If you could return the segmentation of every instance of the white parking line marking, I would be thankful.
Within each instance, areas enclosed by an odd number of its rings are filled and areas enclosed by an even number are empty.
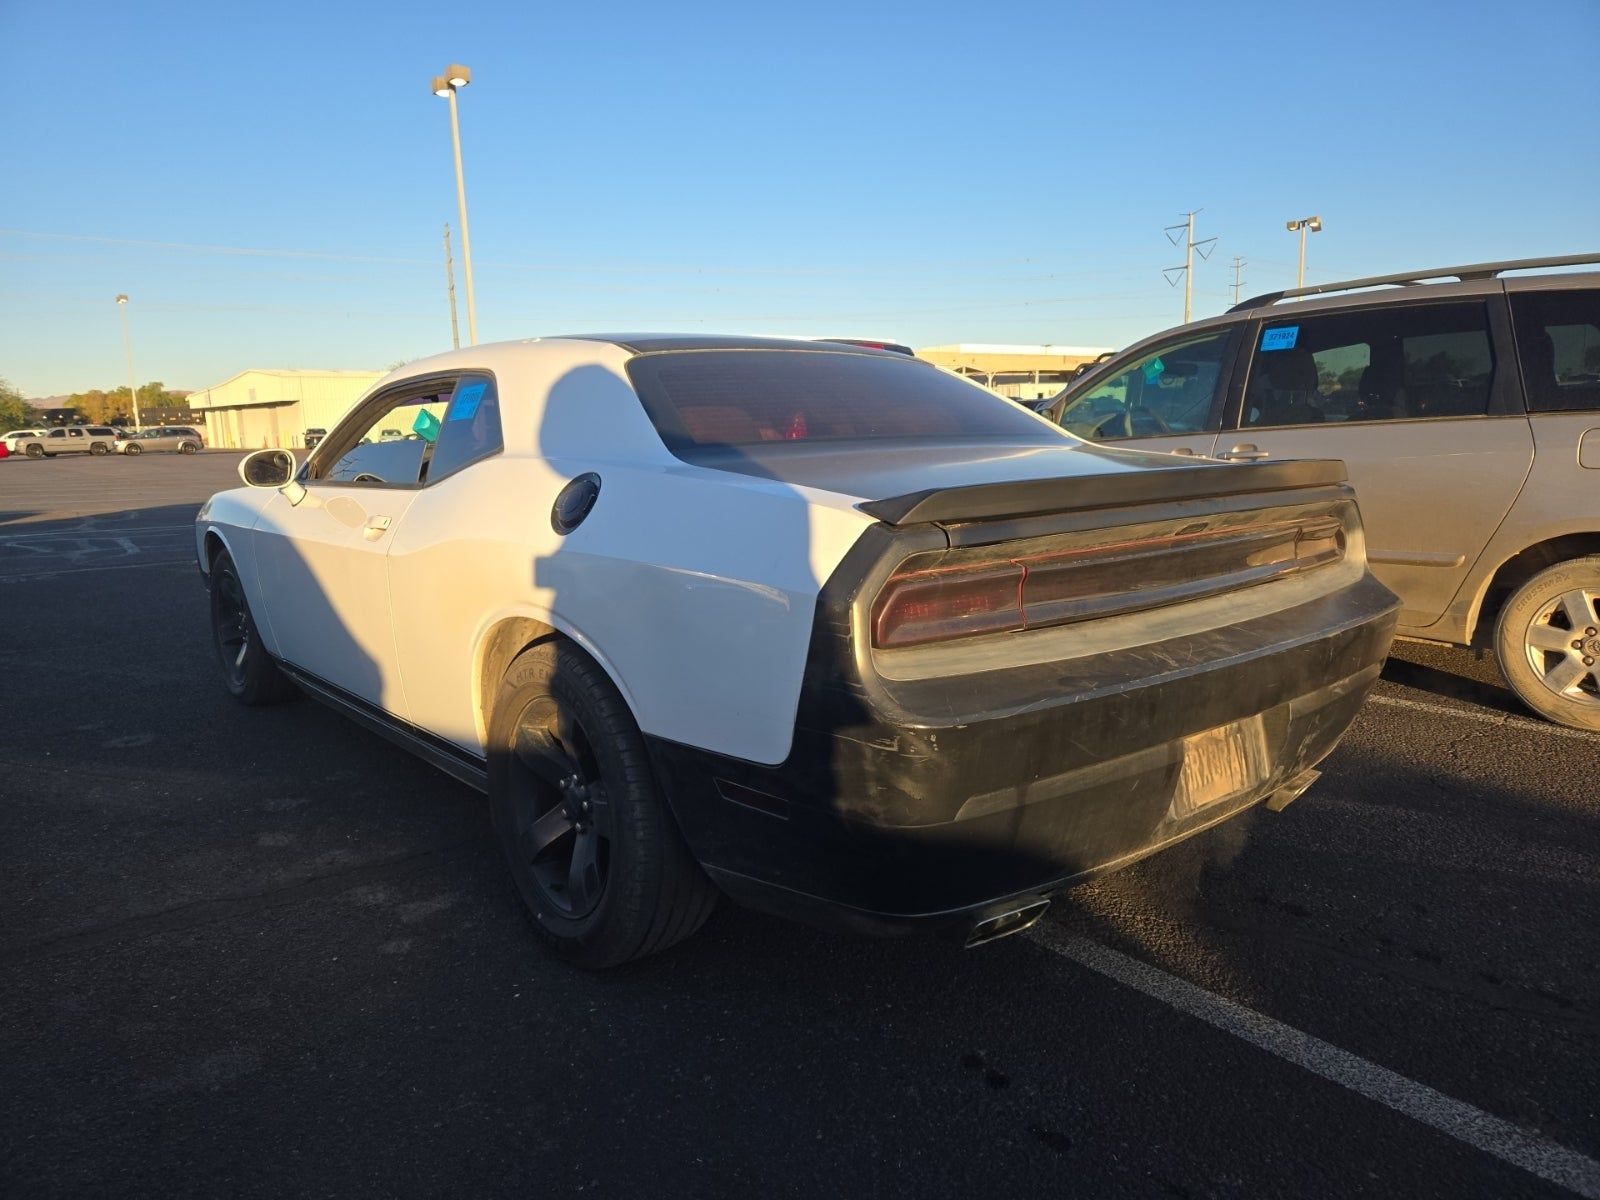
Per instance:
[[[26,570],[7,573],[0,570],[0,583],[15,582],[26,582],[68,574],[116,570],[179,566],[194,568],[196,564],[192,557],[182,559],[110,564],[100,566],[74,567],[39,571],[35,570]]]
[[[1574,729],[1506,714],[1427,703],[1383,695],[1372,695],[1367,702],[1468,719],[1513,728],[1587,741],[1600,741],[1600,733]]]
[[[1304,1069],[1589,1200],[1600,1200],[1600,1162],[1529,1132],[1417,1082],[1098,943],[1042,923],[1026,936],[1056,953],[1149,996]]]
[[[194,531],[193,523],[181,525],[153,526],[123,526],[114,524],[102,525],[81,525],[66,529],[32,533],[0,533],[0,542],[71,537],[100,537],[183,530]]]

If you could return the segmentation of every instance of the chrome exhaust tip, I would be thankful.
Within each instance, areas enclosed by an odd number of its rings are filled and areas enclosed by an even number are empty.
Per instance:
[[[1040,898],[1020,903],[997,914],[985,918],[975,923],[964,942],[964,947],[969,949],[1027,929],[1041,917],[1049,905],[1050,900]]]

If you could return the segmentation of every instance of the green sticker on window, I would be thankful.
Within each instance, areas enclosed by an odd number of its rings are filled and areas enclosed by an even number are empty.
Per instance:
[[[1159,356],[1142,365],[1142,372],[1146,383],[1156,383],[1165,371],[1165,365]]]
[[[437,441],[441,426],[439,419],[431,412],[424,408],[420,410],[412,425],[412,430],[428,443],[433,443]]]

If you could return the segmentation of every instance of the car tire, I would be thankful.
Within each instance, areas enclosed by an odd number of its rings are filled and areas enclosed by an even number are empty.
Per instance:
[[[1495,649],[1499,666],[1511,688],[1527,706],[1552,721],[1576,729],[1600,731],[1600,583],[1600,555],[1565,561],[1545,569],[1520,586],[1502,606],[1495,628]]]
[[[300,694],[296,686],[278,667],[261,642],[239,573],[228,552],[223,549],[213,561],[208,577],[213,642],[222,671],[225,689],[239,702],[248,706],[268,705],[294,698]]]
[[[188,455],[196,453],[201,448],[193,442],[183,442],[179,446],[180,453]]]
[[[25,450],[25,455],[30,458],[37,459],[44,457],[44,451],[43,447],[36,444],[29,444]]]
[[[142,448],[135,444],[130,443],[124,447],[122,452],[126,455],[137,455],[142,453]]]
[[[91,445],[89,453],[93,456],[103,456],[110,453],[109,447],[103,443],[97,442]]]
[[[510,872],[534,928],[561,956],[586,969],[604,969],[663,950],[697,931],[711,913],[719,894],[688,850],[656,783],[643,738],[624,700],[605,672],[575,644],[555,637],[526,648],[508,667],[492,706],[489,729],[489,794],[492,820]]]

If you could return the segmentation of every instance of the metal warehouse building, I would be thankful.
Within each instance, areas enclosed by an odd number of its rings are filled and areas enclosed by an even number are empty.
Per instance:
[[[221,383],[192,392],[186,399],[192,409],[205,413],[207,443],[213,447],[247,449],[270,447],[303,447],[306,428],[331,429],[361,395],[386,373],[382,371],[253,369],[243,371]]]
[[[1056,394],[1073,378],[1079,366],[1093,361],[1110,348],[1085,346],[986,344],[964,343],[923,348],[916,351],[918,357],[981,382],[1003,395],[1019,400],[1040,398]]]

